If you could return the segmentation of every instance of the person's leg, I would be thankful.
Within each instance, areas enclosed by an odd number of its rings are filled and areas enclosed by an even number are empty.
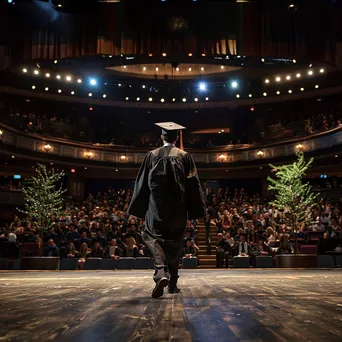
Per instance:
[[[164,289],[169,283],[170,275],[168,271],[167,263],[165,254],[162,247],[160,243],[150,235],[145,233],[141,234],[146,245],[149,249],[153,257],[154,261],[154,266],[155,272],[153,278],[156,284],[152,292],[152,297],[157,298],[162,297]]]

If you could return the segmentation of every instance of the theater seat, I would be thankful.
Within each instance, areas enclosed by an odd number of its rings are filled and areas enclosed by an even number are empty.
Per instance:
[[[182,259],[182,268],[185,269],[193,269],[197,268],[198,264],[198,260],[197,257],[188,258],[184,257]]]
[[[134,267],[134,258],[130,257],[123,257],[118,260],[118,269],[133,269]]]
[[[118,268],[118,260],[109,258],[105,258],[101,260],[101,262],[100,269],[105,270],[113,270]]]
[[[317,254],[317,245],[302,245],[300,248],[300,254]]]
[[[151,258],[146,257],[142,257],[140,258],[136,258],[134,259],[133,268],[136,269],[149,269],[153,268],[153,264]]]
[[[273,260],[272,256],[257,256],[256,259],[256,268],[272,268],[273,266]]]
[[[250,266],[250,258],[248,257],[243,257],[235,256],[233,260],[234,268],[249,268]]]
[[[318,255],[317,258],[317,267],[320,268],[333,268],[335,267],[334,262],[333,256],[331,255]]]
[[[93,258],[89,257],[91,258],[87,258],[84,265],[84,270],[96,270],[100,269],[101,265],[101,258]]]
[[[61,264],[60,269],[63,270],[74,270],[78,269],[78,259],[76,258],[64,258],[61,260]]]

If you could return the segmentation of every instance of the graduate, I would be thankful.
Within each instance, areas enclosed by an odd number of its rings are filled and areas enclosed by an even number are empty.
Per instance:
[[[205,216],[205,202],[195,164],[191,155],[175,146],[179,136],[179,130],[186,128],[172,122],[155,124],[163,129],[161,137],[165,145],[146,154],[138,174],[131,202],[128,210],[129,214],[140,218],[145,217],[145,225],[142,237],[153,255],[155,271],[154,275],[155,287],[152,292],[152,298],[159,298],[164,294],[164,287],[168,286],[169,293],[177,293],[181,291],[177,286],[179,261],[184,247],[183,237],[187,219],[191,220]]]

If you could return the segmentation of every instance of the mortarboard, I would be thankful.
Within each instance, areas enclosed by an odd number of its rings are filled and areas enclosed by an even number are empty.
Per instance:
[[[186,128],[176,123],[172,122],[163,122],[161,123],[156,123],[154,124],[162,128],[162,135],[166,135],[171,132],[178,133],[179,130],[185,129]]]

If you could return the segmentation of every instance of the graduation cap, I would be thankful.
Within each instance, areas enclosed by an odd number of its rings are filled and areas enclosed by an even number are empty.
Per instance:
[[[162,135],[166,136],[171,134],[175,135],[177,134],[178,136],[178,131],[186,128],[174,122],[163,122],[161,123],[155,123],[155,125],[160,126],[158,127],[162,128]]]

